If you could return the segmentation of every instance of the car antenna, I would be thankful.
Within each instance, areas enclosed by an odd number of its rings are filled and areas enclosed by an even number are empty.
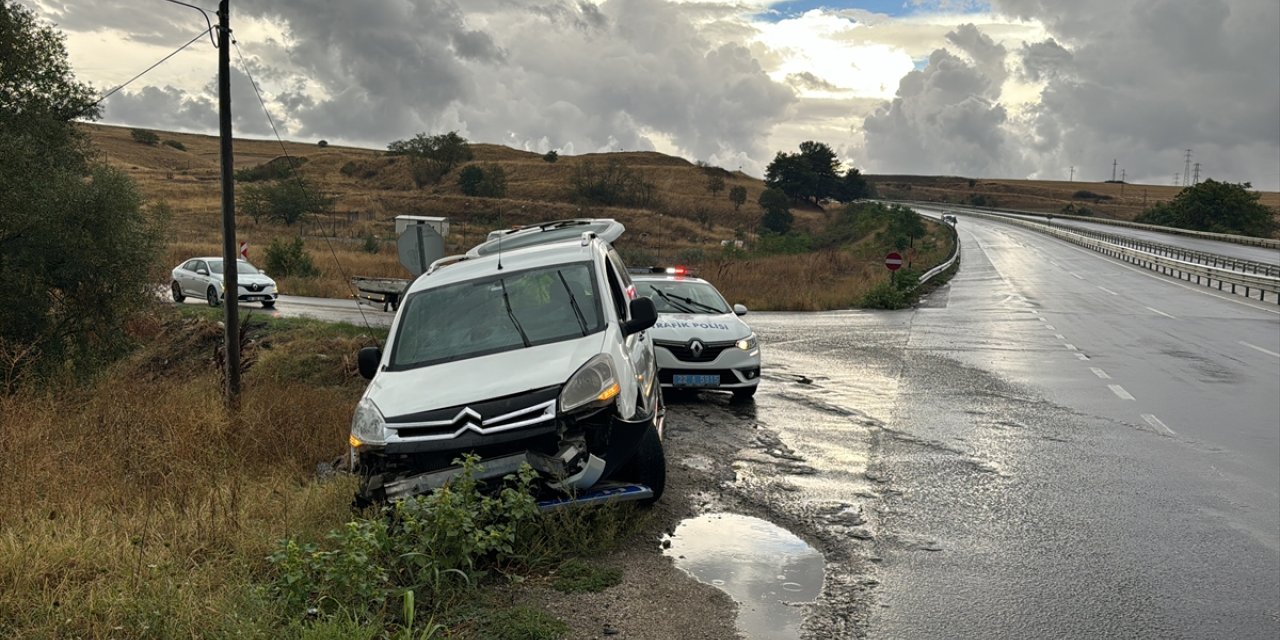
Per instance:
[[[504,234],[498,236],[497,241],[498,256],[497,261],[497,268],[499,271],[503,269],[502,262],[501,245],[501,241]]]

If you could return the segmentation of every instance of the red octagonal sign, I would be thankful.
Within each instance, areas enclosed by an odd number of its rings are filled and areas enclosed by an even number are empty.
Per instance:
[[[885,259],[885,265],[889,270],[894,271],[898,270],[903,265],[903,258],[898,252],[890,252]]]

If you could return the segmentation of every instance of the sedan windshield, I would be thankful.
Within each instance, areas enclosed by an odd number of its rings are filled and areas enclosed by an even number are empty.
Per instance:
[[[708,283],[676,280],[639,280],[635,282],[639,295],[652,298],[659,313],[716,314],[730,313],[730,309],[724,299],[714,287]]]
[[[243,260],[237,260],[237,274],[259,274],[259,270],[249,263]],[[223,260],[207,260],[211,274],[223,274]]]
[[[481,280],[470,281],[422,291],[407,297],[391,356],[391,369],[404,369],[469,358],[576,338],[602,330],[604,325],[599,296],[592,270],[587,263],[576,263],[503,274]]]

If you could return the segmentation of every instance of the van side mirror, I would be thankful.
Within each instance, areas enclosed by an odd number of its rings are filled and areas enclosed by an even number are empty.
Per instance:
[[[647,330],[656,324],[658,317],[656,306],[649,297],[639,297],[630,301],[629,306],[631,320],[625,322],[622,328],[623,335],[627,336]]]
[[[361,376],[366,379],[372,379],[376,373],[380,362],[382,358],[382,350],[378,347],[364,347],[358,351],[358,369]]]
[[[738,316],[745,316],[748,312],[747,306],[740,304],[734,304],[733,309],[734,313]]]

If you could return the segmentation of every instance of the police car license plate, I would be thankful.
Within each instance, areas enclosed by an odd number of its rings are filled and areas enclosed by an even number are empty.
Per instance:
[[[673,377],[673,385],[680,387],[702,387],[719,386],[720,382],[720,375],[694,374],[675,374]]]

